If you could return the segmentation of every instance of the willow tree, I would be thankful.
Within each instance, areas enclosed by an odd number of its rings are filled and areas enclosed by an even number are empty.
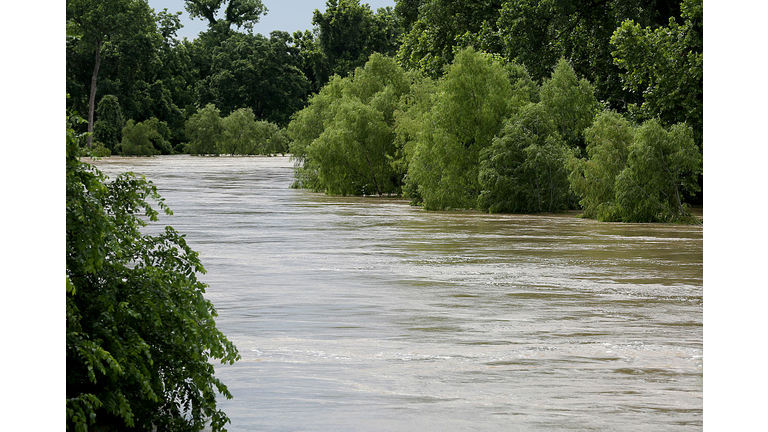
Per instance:
[[[572,188],[579,198],[585,217],[597,219],[603,221],[617,221],[622,219],[616,200],[616,178],[627,166],[630,148],[634,140],[635,126],[618,113],[611,111],[605,111],[597,116],[592,126],[585,130],[587,158],[573,158],[569,160],[569,180]]]
[[[297,114],[287,129],[294,141],[291,148],[296,165],[296,186],[310,188],[332,194],[399,194],[403,177],[396,168],[397,149],[394,137],[395,112],[401,107],[402,97],[409,92],[410,81],[403,70],[391,59],[375,53],[364,66],[355,70],[353,75],[346,78],[334,77],[315,97],[311,98],[309,106]]]
[[[470,48],[459,52],[443,77],[438,82],[433,106],[423,120],[424,132],[418,135],[413,157],[409,164],[407,180],[423,200],[422,204],[428,209],[473,208],[480,191],[478,176],[479,153],[488,146],[511,110],[512,88],[505,68],[491,57]]]
[[[627,161],[627,167],[616,177],[616,200],[623,220],[629,222],[666,222],[691,219],[688,207],[684,202],[684,192],[695,192],[700,189],[697,180],[702,171],[702,159],[700,151],[694,142],[694,133],[691,127],[679,122],[666,130],[658,120],[653,119],[643,123],[637,130]]]
[[[220,142],[224,128],[219,109],[212,104],[209,104],[190,117],[185,126],[186,134],[190,139],[187,150],[190,154],[219,154],[221,150],[220,146]]]

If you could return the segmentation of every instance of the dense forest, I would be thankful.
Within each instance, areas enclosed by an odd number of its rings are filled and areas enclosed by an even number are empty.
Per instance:
[[[444,0],[397,0],[394,8],[373,9],[358,0],[328,0],[324,11],[314,10],[312,29],[292,34],[275,30],[267,37],[251,30],[267,9],[261,0],[186,0],[186,14],[207,21],[208,29],[193,40],[176,38],[182,12],[153,11],[144,0],[67,1],[67,109],[88,119],[79,132],[91,132],[86,145],[95,156],[189,153],[242,155],[291,153],[296,163],[296,186],[334,194],[400,194],[429,209],[477,209],[493,212],[543,212],[583,209],[585,216],[614,221],[688,221],[687,202],[701,203],[703,132],[703,6],[701,0],[668,1],[662,0],[530,0],[461,2]]]

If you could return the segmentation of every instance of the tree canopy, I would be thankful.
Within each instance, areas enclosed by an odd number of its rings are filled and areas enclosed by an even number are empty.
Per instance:
[[[616,206],[599,208],[591,201],[604,193],[617,193],[616,184],[593,196],[580,182],[596,176],[619,176],[609,168],[603,174],[594,130],[608,126],[602,113],[607,110],[626,120],[634,131],[654,119],[667,132],[684,124],[691,128],[696,149],[703,150],[703,6],[701,0],[485,0],[471,3],[448,0],[397,0],[395,7],[375,10],[360,0],[326,0],[324,10],[314,10],[311,30],[254,35],[253,26],[267,10],[262,0],[185,0],[186,13],[209,22],[208,29],[192,40],[177,40],[180,12],[153,11],[144,0],[96,1],[68,0],[67,72],[68,108],[88,114],[98,154],[280,154],[288,147],[296,162],[294,186],[341,194],[403,194],[428,208],[478,208],[489,211],[549,211],[569,209],[580,202],[587,216],[623,219]],[[681,187],[682,201],[701,200],[701,173],[696,187]]]
[[[80,161],[80,137],[70,127],[67,131],[66,186],[66,421],[68,430],[85,431],[92,428],[182,431],[200,429],[209,421],[213,430],[221,430],[229,419],[216,405],[216,393],[232,397],[225,385],[215,377],[211,359],[231,364],[239,358],[236,347],[215,327],[216,309],[203,295],[206,287],[195,275],[205,272],[196,252],[189,248],[183,235],[168,227],[155,235],[142,232],[148,221],[156,221],[158,212],[149,201],[155,201],[161,210],[171,214],[151,182],[128,172],[110,181],[94,167]]]

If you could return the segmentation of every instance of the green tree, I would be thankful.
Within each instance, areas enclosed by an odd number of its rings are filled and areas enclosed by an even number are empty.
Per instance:
[[[583,159],[572,157],[567,164],[570,170],[569,179],[572,189],[580,199],[580,204],[585,217],[597,219],[601,221],[618,221],[622,219],[616,200],[616,178],[627,166],[630,148],[634,140],[635,128],[629,121],[619,114],[613,111],[605,111],[597,116],[592,126],[585,130],[587,158]]]
[[[207,20],[210,28],[213,29],[226,32],[230,30],[232,25],[236,26],[238,29],[243,28],[251,31],[254,24],[258,22],[261,16],[267,13],[267,9],[260,0],[185,0],[185,7],[192,18],[199,18]],[[223,14],[223,18],[218,18],[220,9],[226,4]]]
[[[212,104],[209,104],[190,117],[186,124],[186,134],[190,140],[187,151],[192,154],[221,154],[220,143],[224,128],[219,109]]]
[[[469,48],[458,53],[446,74],[437,84],[437,94],[421,128],[425,130],[414,137],[418,140],[408,167],[407,181],[409,190],[415,190],[423,200],[422,204],[428,209],[465,208],[474,208],[480,191],[478,180],[479,153],[491,144],[492,139],[500,129],[503,121],[512,112],[511,102],[520,99],[513,98],[509,75],[502,65],[488,56]]]
[[[313,21],[316,36],[312,44],[306,45],[313,50],[306,54],[311,63],[316,88],[320,88],[334,75],[346,76],[357,68],[362,67],[373,53],[379,53],[386,56],[394,55],[400,31],[399,25],[391,8],[382,8],[374,13],[368,4],[360,4],[360,0],[326,0],[326,11],[314,10]]]
[[[115,151],[116,146],[122,140],[122,131],[125,125],[125,120],[123,116],[121,107],[117,98],[113,95],[105,95],[100,101],[96,109],[96,115],[97,119],[94,126],[94,136],[95,140],[102,143],[105,147],[111,151]]]
[[[195,275],[205,272],[196,252],[189,248],[183,236],[170,227],[156,235],[142,233],[148,221],[156,221],[158,213],[149,202],[153,199],[166,214],[172,214],[149,181],[128,173],[110,181],[95,168],[80,161],[80,140],[71,128],[67,129],[66,180],[66,430],[122,430],[127,429],[177,431],[200,430],[208,420],[213,430],[220,431],[229,420],[225,413],[216,408],[216,393],[232,398],[226,386],[214,376],[213,359],[230,364],[239,359],[236,347],[215,327],[216,309],[203,295],[206,287]]]
[[[331,122],[335,115],[336,102],[342,98],[342,91],[350,78],[342,78],[336,75],[315,95],[310,97],[308,106],[295,114],[287,129],[287,133],[292,142],[290,146],[294,168],[295,180],[291,187],[311,189],[316,191],[323,190],[318,180],[318,168],[316,162],[309,157],[309,149],[312,144],[325,130],[325,126]]]
[[[223,153],[227,153],[231,155],[240,154],[252,154],[259,144],[256,142],[257,129],[255,117],[252,110],[248,108],[242,108],[232,112],[232,113],[222,120],[223,135],[221,138],[221,149]]]
[[[479,178],[482,191],[478,199],[478,208],[493,213],[500,212],[519,213],[563,211],[573,207],[574,202],[570,191],[565,164],[573,152],[558,133],[559,126],[543,103],[530,103],[508,121],[499,135],[481,155]]]
[[[669,18],[679,12],[676,1],[638,0],[506,0],[499,12],[495,33],[492,28],[479,37],[485,39],[483,49],[501,53],[504,57],[525,65],[534,79],[539,80],[548,77],[560,58],[567,58],[578,75],[586,77],[595,87],[597,98],[613,109],[625,110],[627,105],[637,101],[637,95],[625,89],[620,78],[620,69],[614,64],[609,43],[611,35],[622,22],[629,19],[646,26],[654,27],[665,24]]]
[[[584,78],[579,80],[570,64],[562,58],[555,68],[550,78],[543,81],[540,91],[540,100],[549,117],[553,121],[557,131],[569,145],[573,147],[578,146],[583,147],[583,130],[591,125],[597,112],[598,106],[592,85]]]
[[[68,32],[76,36],[68,39],[70,50],[81,53],[81,64],[89,64],[91,70],[89,83],[79,88],[88,89],[88,132],[93,133],[99,73],[101,65],[102,48],[107,45],[127,35],[134,34],[146,34],[154,30],[154,22],[149,8],[145,0],[67,0],[66,12]],[[89,133],[86,144],[91,148],[93,136]]]
[[[134,120],[129,120],[123,129],[122,140],[115,150],[123,155],[128,155],[147,156],[159,154],[172,154],[172,148],[168,140],[170,136],[170,131],[166,123],[161,121],[153,117],[148,120],[136,123]]]
[[[394,152],[391,136],[391,130],[385,122],[381,112],[354,99],[345,99],[338,105],[335,118],[309,148],[308,155],[318,166],[318,180],[327,193],[335,195],[350,195],[379,194],[397,192],[392,180],[394,173],[387,157]]]
[[[637,130],[628,156],[627,167],[616,178],[616,199],[622,219],[627,222],[666,222],[691,219],[687,205],[683,202],[684,192],[695,192],[699,190],[698,177],[702,170],[702,160],[700,151],[694,142],[693,130],[683,123],[674,125],[667,131],[658,120],[653,119],[643,123]]]
[[[269,38],[259,35],[233,33],[224,38],[210,34],[205,34],[195,41],[194,54],[200,69],[200,76],[195,85],[196,100],[199,107],[211,103],[215,105],[226,115],[240,108],[251,108],[257,118],[284,125],[288,122],[292,114],[305,106],[307,95],[309,91],[309,82],[301,70],[299,49],[293,45],[293,38],[287,32],[272,32]]]
[[[621,79],[625,86],[642,96],[642,104],[635,103],[629,107],[638,120],[658,118],[667,126],[681,122],[689,124],[693,129],[696,142],[701,144],[703,136],[703,5],[701,0],[684,0],[681,4],[682,25],[678,23],[674,18],[670,18],[667,26],[657,28],[643,27],[638,23],[629,20],[622,23],[610,39],[615,64],[622,69]]]
[[[479,33],[484,27],[495,27],[502,0],[463,1],[453,0],[425,0],[420,2],[408,1],[399,1],[394,11],[403,15],[407,25],[414,17],[414,13],[418,11],[418,18],[410,25],[407,33],[403,35],[402,45],[398,48],[397,58],[404,68],[419,70],[426,75],[436,79],[444,74],[447,66],[453,63],[455,53],[461,48],[472,46],[477,49],[488,48],[469,42],[470,36]]]
[[[395,168],[396,149],[394,138],[395,111],[400,108],[401,98],[409,92],[410,83],[403,70],[391,59],[375,53],[362,68],[358,68],[351,77],[341,78],[337,76],[316,96],[311,99],[309,106],[297,114],[289,126],[288,133],[294,141],[291,149],[296,162],[296,187],[306,187],[332,194],[381,194],[399,193],[402,179]]]

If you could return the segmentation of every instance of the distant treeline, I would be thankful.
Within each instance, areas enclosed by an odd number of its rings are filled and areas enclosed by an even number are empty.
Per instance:
[[[701,157],[703,146],[703,8],[701,0],[526,0],[457,2],[449,0],[396,0],[396,7],[374,10],[357,0],[327,0],[325,11],[314,10],[312,30],[292,34],[274,31],[267,37],[250,31],[266,9],[260,0],[185,0],[189,16],[206,20],[210,26],[194,40],[176,40],[180,13],[154,12],[144,0],[67,0],[67,75],[68,109],[88,116],[92,147],[115,154],[186,153],[246,154],[284,151],[286,143],[298,162],[296,185],[335,194],[403,194],[428,208],[471,208],[508,212],[553,211],[581,207],[588,216],[609,220],[674,220],[686,217],[683,202],[701,202]],[[660,169],[673,183],[657,195],[639,182],[649,177],[643,170]],[[647,146],[661,145],[684,149],[686,162],[672,162],[668,148],[657,148],[662,165],[649,165]],[[609,120],[627,130],[621,144],[604,139]],[[626,210],[642,196],[645,210]],[[609,169],[604,153],[616,151]]]
[[[478,209],[491,212],[557,212],[582,207],[586,216],[608,221],[671,221],[692,220],[683,201],[686,192],[697,192],[702,160],[691,128],[682,122],[666,128],[655,118],[636,125],[617,112],[603,108],[594,95],[594,87],[585,79],[578,79],[569,63],[561,59],[550,77],[536,85],[523,66],[503,61],[471,48],[459,51],[443,76],[437,81],[403,69],[392,59],[376,54],[349,78],[335,77],[288,126],[297,177],[294,186],[343,195],[378,194],[402,194],[428,209]]]
[[[289,123],[288,132],[296,165],[295,186],[333,194],[401,194],[427,209],[477,209],[493,212],[551,212],[582,208],[585,216],[607,221],[694,221],[685,205],[701,191],[702,159],[703,6],[700,0],[685,0],[681,3],[610,1],[594,4],[572,1],[521,0],[505,2],[474,2],[470,5],[444,1],[398,2],[394,12],[403,19],[404,35],[395,57],[372,55],[368,63],[347,76],[334,76]]]

